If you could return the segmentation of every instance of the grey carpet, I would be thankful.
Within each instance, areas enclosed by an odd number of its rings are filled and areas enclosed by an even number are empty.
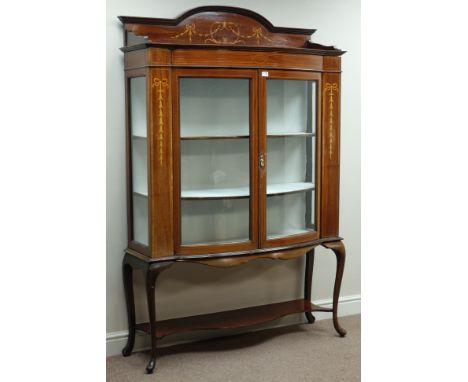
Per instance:
[[[147,352],[136,353],[129,357],[116,356],[107,358],[107,381],[118,382],[156,381],[161,382],[255,382],[265,381],[272,382],[299,382],[303,381],[324,382],[344,381],[349,382],[360,381],[360,315],[340,318],[340,323],[349,332],[345,338],[339,338],[333,328],[331,320],[323,320],[310,325],[299,325],[273,329],[210,340],[202,342],[174,346],[160,349],[156,369],[153,375],[144,374],[149,355]]]

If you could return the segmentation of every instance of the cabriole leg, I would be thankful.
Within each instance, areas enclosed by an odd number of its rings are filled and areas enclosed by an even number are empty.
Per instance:
[[[155,287],[156,281],[160,273],[164,270],[169,268],[172,264],[157,264],[149,267],[146,272],[146,287],[147,301],[149,317],[150,328],[151,344],[151,353],[150,360],[146,368],[148,374],[150,374],[154,371],[156,364],[157,349],[156,344],[157,340],[156,333],[157,324],[156,319],[155,292]]]
[[[335,329],[342,338],[346,335],[346,330],[342,328],[339,324],[337,311],[342,279],[344,270],[346,254],[344,245],[341,240],[336,242],[328,243],[324,244],[325,247],[331,249],[335,253],[337,260],[337,268],[334,288],[333,297],[333,323]]]
[[[158,272],[157,270],[151,270],[149,269],[146,274],[146,287],[147,301],[149,317],[150,328],[151,346],[151,353],[150,360],[146,368],[148,374],[152,374],[156,365],[156,322],[155,299],[155,283],[157,278]]]
[[[311,302],[311,292],[312,280],[314,264],[314,257],[315,253],[314,248],[306,254],[305,274],[304,289],[304,299]],[[306,318],[310,324],[315,323],[315,318],[311,312],[305,312]]]
[[[127,357],[127,356],[131,355],[134,346],[135,340],[135,305],[134,301],[133,278],[133,267],[127,263],[127,253],[124,258],[123,265],[123,275],[124,289],[126,302],[128,321],[128,336],[127,343],[122,352],[123,356]]]

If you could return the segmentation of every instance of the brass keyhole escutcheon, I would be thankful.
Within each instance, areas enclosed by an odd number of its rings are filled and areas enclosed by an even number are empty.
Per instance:
[[[261,169],[262,168],[264,168],[265,162],[264,158],[264,154],[262,153],[260,153],[259,161]]]

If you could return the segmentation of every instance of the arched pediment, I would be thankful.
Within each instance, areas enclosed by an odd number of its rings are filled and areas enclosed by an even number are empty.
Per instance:
[[[257,13],[241,8],[222,6],[205,6],[192,9],[174,19],[148,18],[120,16],[126,32],[126,46],[130,46],[138,43],[161,44],[173,46],[181,45],[200,46],[234,46],[238,47],[310,49],[321,50],[331,55],[344,53],[334,48],[311,43],[310,38],[315,31],[314,29],[306,29],[277,27],[273,25],[265,18]]]

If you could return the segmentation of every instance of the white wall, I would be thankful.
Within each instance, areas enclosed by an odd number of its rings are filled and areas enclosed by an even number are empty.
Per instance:
[[[333,45],[347,51],[342,60],[342,146],[340,235],[344,237],[348,255],[342,287],[341,296],[353,299],[360,297],[360,59],[360,0],[298,0],[290,2],[265,0],[211,1],[180,0],[175,2],[148,0],[107,0],[107,322],[108,354],[117,354],[123,342],[127,325],[121,273],[121,262],[127,241],[126,228],[125,183],[124,108],[123,54],[119,49],[122,45],[122,30],[117,15],[173,18],[189,9],[203,5],[231,5],[253,10],[264,16],[276,26],[314,28],[318,31],[313,36],[313,41],[327,45]],[[219,269],[199,265],[177,264],[163,274],[157,283],[157,314],[160,319],[263,304],[301,297],[303,285],[303,264],[301,259],[284,262],[262,260],[230,269]],[[313,288],[313,300],[327,300],[331,299],[335,267],[335,259],[331,251],[320,248],[316,252]],[[136,272],[137,319],[146,319],[143,280],[140,274]],[[191,336],[180,336],[168,337],[169,342],[197,338],[202,335],[196,333]],[[283,319],[282,323],[300,322],[303,317],[298,315]]]

